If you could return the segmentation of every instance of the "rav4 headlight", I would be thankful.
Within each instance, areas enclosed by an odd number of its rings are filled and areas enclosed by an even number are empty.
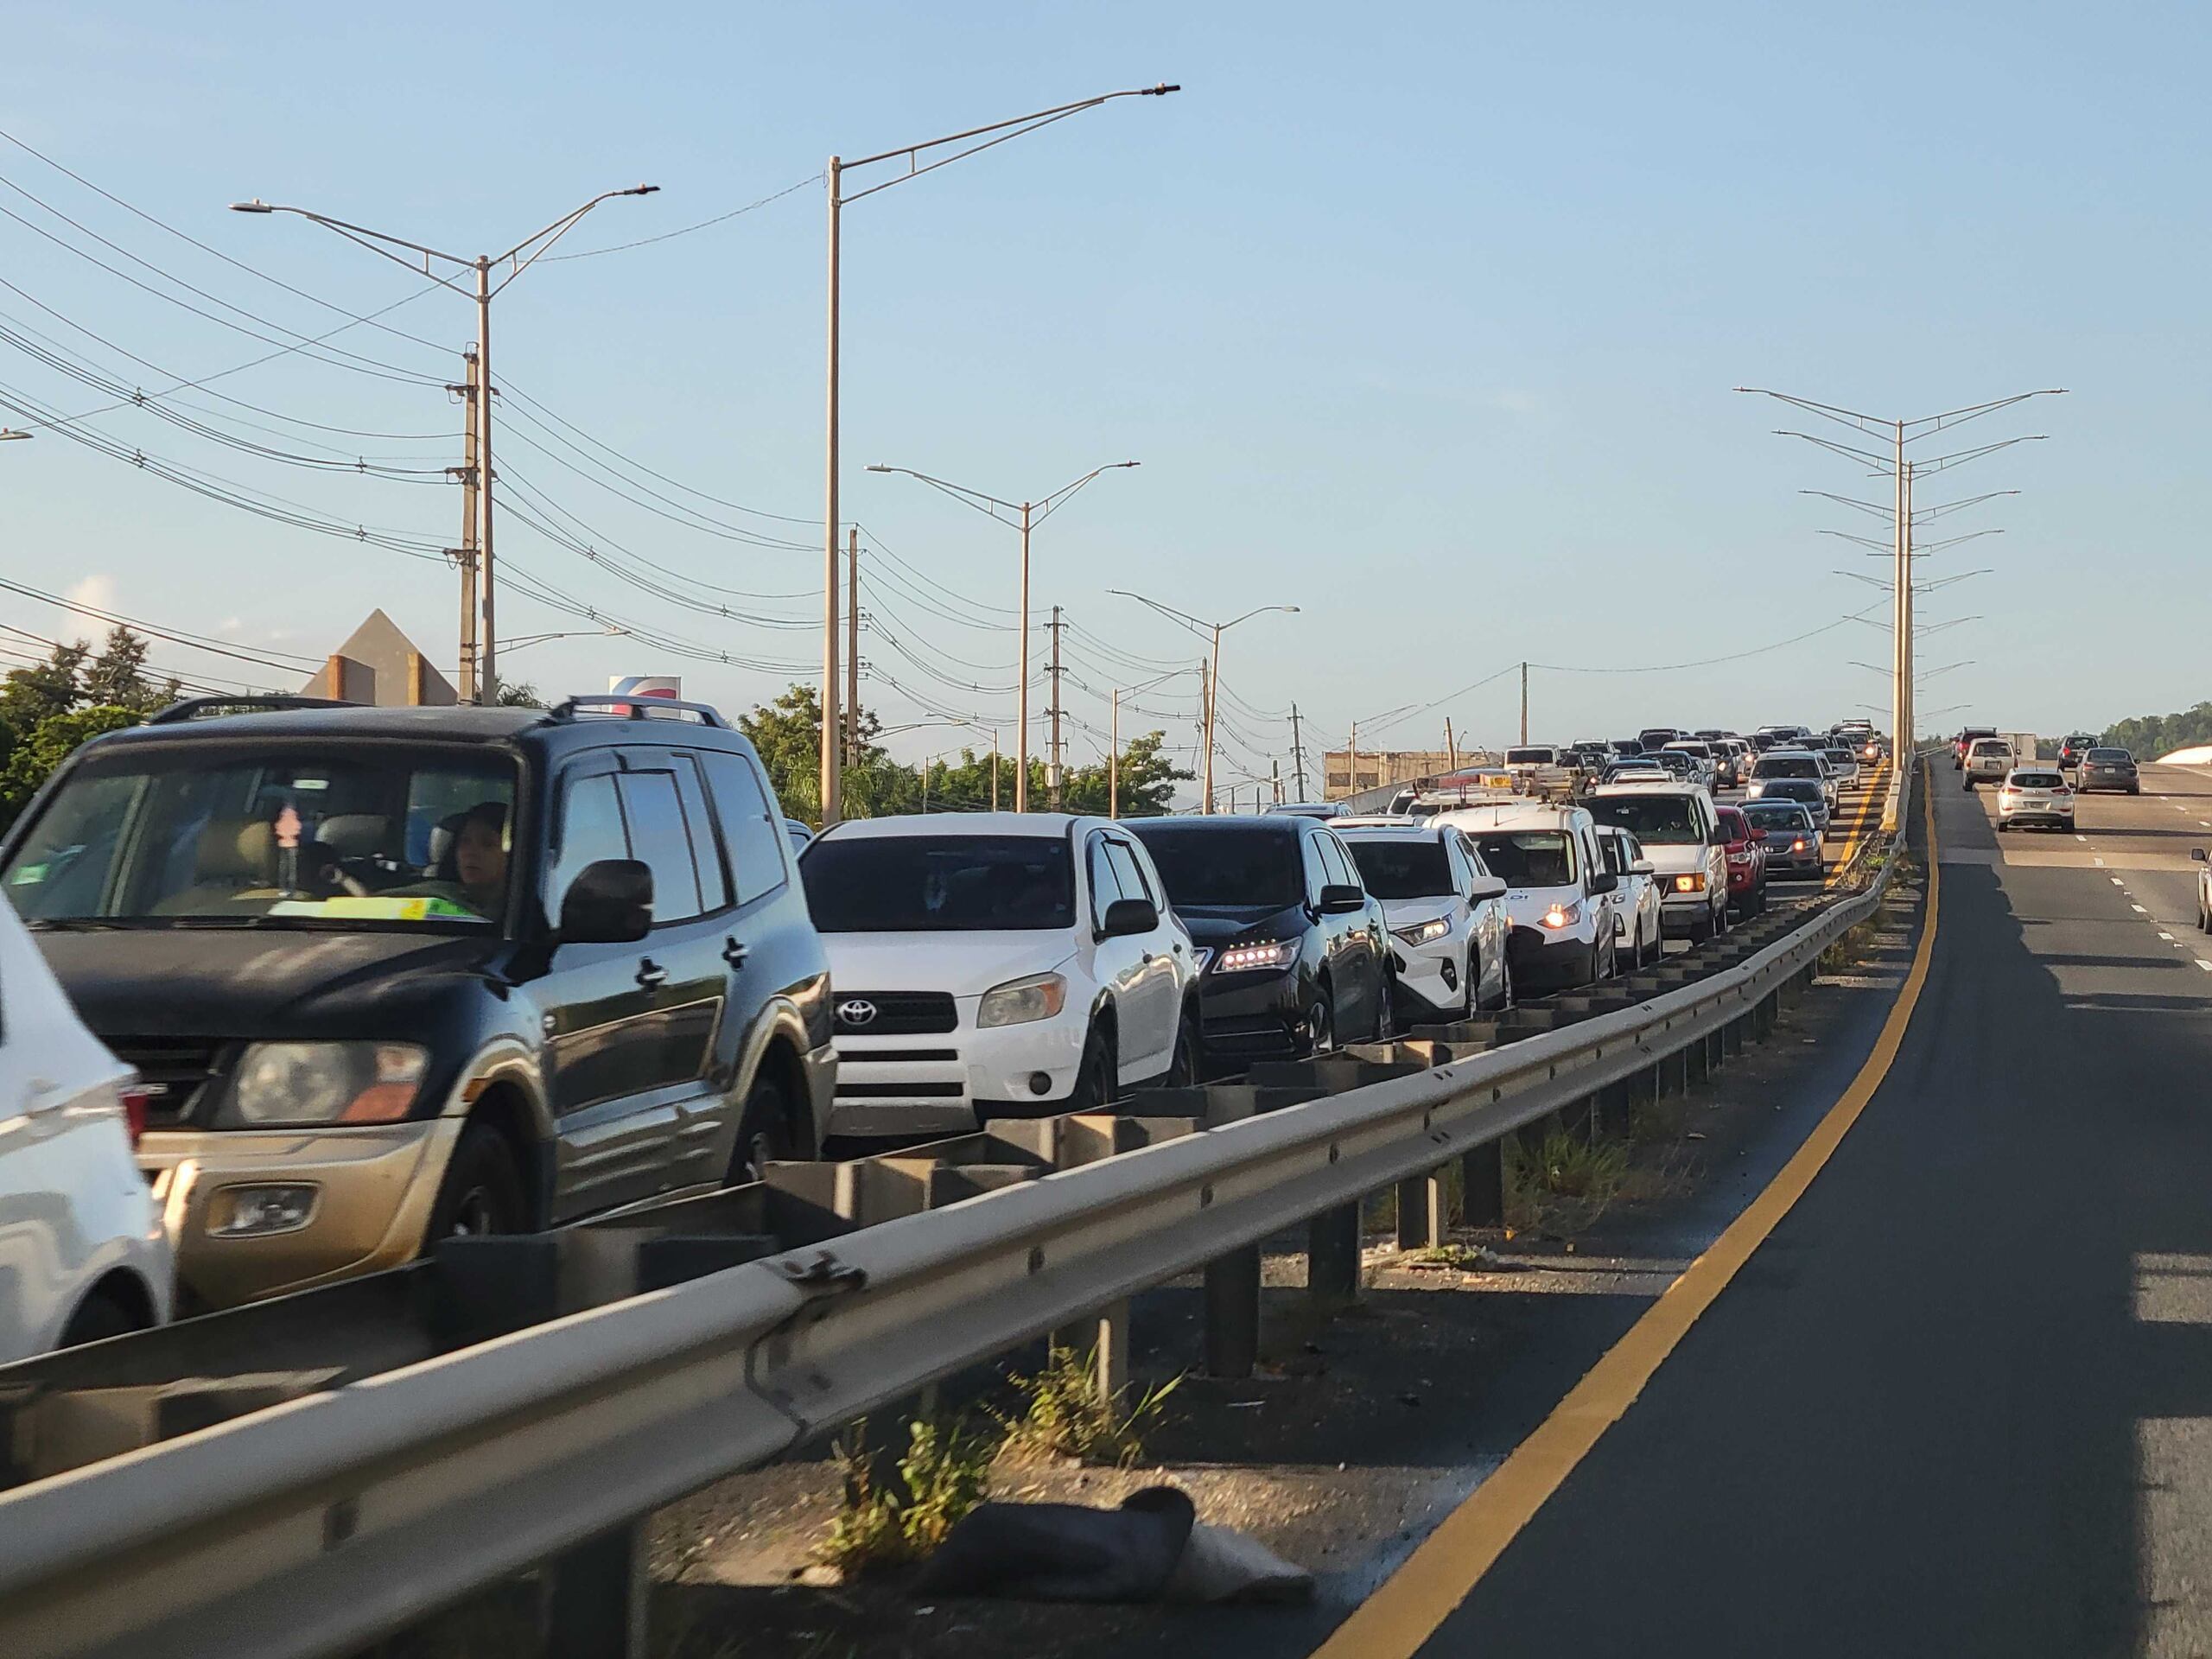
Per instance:
[[[1409,945],[1421,945],[1443,938],[1451,931],[1448,918],[1440,917],[1393,930],[1395,937]]]
[[[428,1051],[415,1045],[346,1041],[255,1043],[245,1048],[231,1083],[227,1114],[240,1126],[389,1122],[404,1117],[414,1103],[427,1066]]]
[[[1001,1027],[1048,1019],[1058,1015],[1065,1008],[1067,981],[1058,973],[1046,973],[1013,981],[987,991],[979,1001],[976,1022],[980,1028]]]

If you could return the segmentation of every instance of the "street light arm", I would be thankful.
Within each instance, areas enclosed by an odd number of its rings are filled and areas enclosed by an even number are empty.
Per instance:
[[[1256,607],[1229,621],[1219,624],[1221,630],[1224,632],[1259,614],[1273,612],[1289,613],[1298,613],[1300,607],[1294,605],[1274,604]]]
[[[1047,124],[1118,99],[1136,96],[1163,96],[1180,90],[1179,85],[1160,83],[1152,87],[1128,89],[1101,95],[879,153],[842,164],[842,171],[848,172],[903,156],[910,158],[909,172],[841,199],[848,204]],[[927,151],[972,139],[987,141],[924,166],[912,166],[912,160]]]
[[[1953,512],[1993,499],[2021,493],[2016,489],[1991,492],[1928,508],[1916,509],[1911,516],[1915,524],[1929,522]]]
[[[1802,489],[1797,493],[1827,499],[1894,523],[1895,511],[1893,507],[1865,502],[1826,491]]]
[[[1881,541],[1875,538],[1831,529],[1821,529],[1815,533],[1847,540],[1876,550],[1884,556],[1894,556],[1894,546],[1892,543]]]
[[[232,211],[256,213],[289,213],[302,217],[341,235],[412,270],[419,269],[415,262],[391,251],[391,248],[403,248],[423,257],[420,273],[435,277],[428,263],[431,259],[443,260],[457,267],[467,267],[474,263],[469,259],[297,207],[264,203],[257,198],[253,201],[232,204]]]
[[[1204,639],[1211,637],[1211,626],[1193,616],[1133,591],[1120,589],[1108,589],[1109,594],[1130,598],[1144,604],[1184,626]]]
[[[1840,455],[1866,461],[1874,466],[1880,475],[1891,475],[1894,471],[1892,458],[1858,448],[1814,435],[1789,429],[1777,429],[1774,435],[1796,437]]]
[[[1061,505],[1107,470],[1134,468],[1141,463],[1132,461],[1116,463],[1109,463],[1095,468],[1036,503],[1032,525],[1040,524]]]
[[[618,197],[645,195],[658,193],[659,186],[643,184],[630,188],[605,191],[556,219],[489,262],[499,264],[516,260],[526,250],[531,250],[492,291],[496,295],[536,262],[590,211],[603,201]]]
[[[1832,420],[1869,435],[1894,430],[1895,423],[1877,416],[1826,404],[1765,388],[1738,386],[1732,389],[1736,392],[1767,396],[1786,404]]]
[[[2018,436],[1947,455],[1909,463],[1915,474],[1932,474],[1961,465],[2022,442],[2045,441],[2049,435],[2037,434]]]

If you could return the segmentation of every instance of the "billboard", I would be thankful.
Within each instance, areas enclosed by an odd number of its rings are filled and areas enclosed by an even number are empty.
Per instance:
[[[680,676],[611,676],[608,689],[610,694],[681,700],[682,694]]]

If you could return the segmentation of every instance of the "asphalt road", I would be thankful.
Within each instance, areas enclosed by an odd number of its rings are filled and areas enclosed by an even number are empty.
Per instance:
[[[1613,1425],[1419,1650],[1425,1655],[2084,1655],[2212,1653],[2212,940],[2196,933],[2188,848],[2212,839],[2212,773],[2150,768],[2142,798],[2092,798],[2074,835],[1994,834],[1990,794],[1966,795],[1942,762],[1935,774],[1942,892],[1930,973],[1894,1065],[1826,1168]]]

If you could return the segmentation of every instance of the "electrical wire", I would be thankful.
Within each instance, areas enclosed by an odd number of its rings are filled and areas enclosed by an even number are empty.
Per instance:
[[[827,174],[818,173],[743,206],[673,231],[603,247],[544,256],[543,263],[586,258],[647,246],[686,236],[749,213],[764,207],[810,185],[825,182]]]
[[[65,610],[84,614],[114,626],[125,626],[148,637],[291,674],[299,671],[294,664],[276,660],[276,655],[262,655],[241,650],[232,645],[175,631],[61,595],[51,594],[5,578],[0,578],[0,589],[48,603]],[[304,665],[318,659],[300,658],[297,664]]]

